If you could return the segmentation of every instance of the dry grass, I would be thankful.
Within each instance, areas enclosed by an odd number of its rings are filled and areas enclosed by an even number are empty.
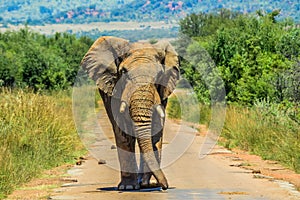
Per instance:
[[[50,95],[44,95],[31,92],[25,92],[21,90],[11,91],[3,88],[0,92],[0,167],[0,199],[7,195],[20,184],[29,180],[40,173],[44,169],[48,169],[57,166],[74,158],[76,153],[83,149],[76,131],[72,116],[72,105],[70,97],[62,93],[57,93]]]
[[[222,135],[225,140],[221,141],[223,145],[228,148],[232,148],[237,147],[260,156],[264,159],[274,160],[278,161],[299,173],[300,173],[300,128],[299,123],[290,118],[289,112],[288,110],[282,111],[279,105],[262,105],[258,106],[255,106],[251,108],[246,108],[234,106],[228,107],[226,113],[226,120]]]

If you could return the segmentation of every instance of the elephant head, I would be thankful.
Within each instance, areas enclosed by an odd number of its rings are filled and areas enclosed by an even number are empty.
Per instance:
[[[163,121],[165,116],[163,104],[175,88],[176,82],[179,78],[179,65],[178,56],[173,47],[167,41],[162,41],[152,45],[148,43],[130,43],[126,40],[120,38],[105,36],[96,40],[84,57],[81,63],[82,67],[96,83],[98,88],[107,95],[120,100],[120,106],[118,110],[120,114],[128,111],[133,123],[134,133],[126,133],[129,134],[134,134],[137,139],[140,149],[145,161],[155,177],[163,189],[168,189],[168,184],[166,178],[160,167],[154,153],[151,138],[151,127],[153,114],[156,113]]]

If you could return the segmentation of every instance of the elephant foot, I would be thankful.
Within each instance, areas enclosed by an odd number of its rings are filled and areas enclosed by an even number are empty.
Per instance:
[[[138,179],[122,178],[122,181],[120,182],[118,186],[118,190],[122,191],[133,190],[138,190],[140,189],[140,185],[137,180]]]
[[[160,187],[160,184],[158,183],[150,183],[150,178],[151,180],[152,173],[143,173],[139,175],[139,181],[141,189],[153,188]]]
[[[143,173],[145,174],[140,174],[139,178],[140,188],[142,189],[153,188],[162,187],[163,191],[164,190],[168,189],[168,185],[167,181],[166,183],[150,182],[151,176],[154,174],[150,173]]]
[[[123,183],[121,182],[118,186],[118,190],[122,191],[133,190],[138,190],[140,189],[140,185],[136,183],[131,184],[129,183]]]
[[[141,183],[140,187],[141,189],[154,188],[160,187],[162,186],[158,183]]]

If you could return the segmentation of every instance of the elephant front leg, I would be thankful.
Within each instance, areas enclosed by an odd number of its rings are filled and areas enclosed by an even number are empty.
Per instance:
[[[126,132],[130,133],[134,132],[130,123],[131,122],[126,119],[125,115],[113,115],[113,113],[117,113],[120,106],[120,100],[112,98],[102,91],[98,90],[101,96],[108,116],[112,125],[115,137],[117,147],[118,157],[120,165],[121,179],[120,183],[118,185],[118,190],[132,190],[140,188],[139,184],[137,180],[137,170],[138,172],[135,154],[135,143],[136,139],[133,135],[126,134]]]
[[[144,160],[142,154],[140,157],[140,164],[138,180],[140,184],[141,188],[148,188],[159,187],[159,184],[155,183],[151,183],[150,181],[153,174]],[[153,148],[156,158],[159,164],[161,163],[162,142],[162,131],[161,131],[153,136],[152,135]]]
[[[135,141],[136,141],[135,137],[128,135],[122,131],[120,129],[115,135],[117,147],[119,163],[120,163],[121,176],[121,180],[119,184],[118,185],[118,190],[135,190],[140,189],[140,186],[138,182],[137,171],[138,171],[137,166],[135,154]]]

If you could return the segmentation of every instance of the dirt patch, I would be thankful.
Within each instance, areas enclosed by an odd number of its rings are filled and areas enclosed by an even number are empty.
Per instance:
[[[248,195],[248,193],[246,192],[233,191],[231,192],[221,192],[218,194],[227,195]]]
[[[18,200],[16,199],[25,200],[46,199],[49,197],[54,188],[59,188],[62,184],[77,181],[72,179],[71,178],[66,172],[69,169],[73,167],[73,165],[68,164],[61,166],[60,166],[53,169],[44,171],[40,177],[36,178],[35,178],[29,182],[21,186],[17,189],[10,195],[9,195],[7,199],[12,200]]]
[[[298,191],[300,191],[300,174],[298,174],[292,170],[284,166],[277,161],[268,160],[264,160],[259,156],[251,154],[249,152],[238,149],[233,149],[230,151],[223,147],[219,147],[224,149],[224,151],[211,152],[211,156],[212,155],[220,156],[230,160],[232,164],[229,166],[243,168],[249,170],[251,170],[254,175],[253,178],[263,178],[275,180],[281,180],[293,184]],[[197,130],[198,131],[197,136],[205,136],[207,131],[207,126],[199,124],[189,123],[184,123],[187,125]],[[176,123],[179,124],[182,123],[178,120],[172,120]]]
[[[296,189],[300,190],[300,174],[295,173],[294,171],[285,167],[278,162],[269,160],[264,160],[260,157],[256,155],[252,155],[248,152],[237,149],[233,149],[230,154],[229,152],[223,151],[226,153],[222,153],[216,152],[211,154],[218,156],[221,156],[227,159],[230,159],[231,163],[230,166],[235,167],[239,167],[252,171],[254,179],[255,178],[262,178],[276,180],[280,180],[288,182],[294,185]]]

